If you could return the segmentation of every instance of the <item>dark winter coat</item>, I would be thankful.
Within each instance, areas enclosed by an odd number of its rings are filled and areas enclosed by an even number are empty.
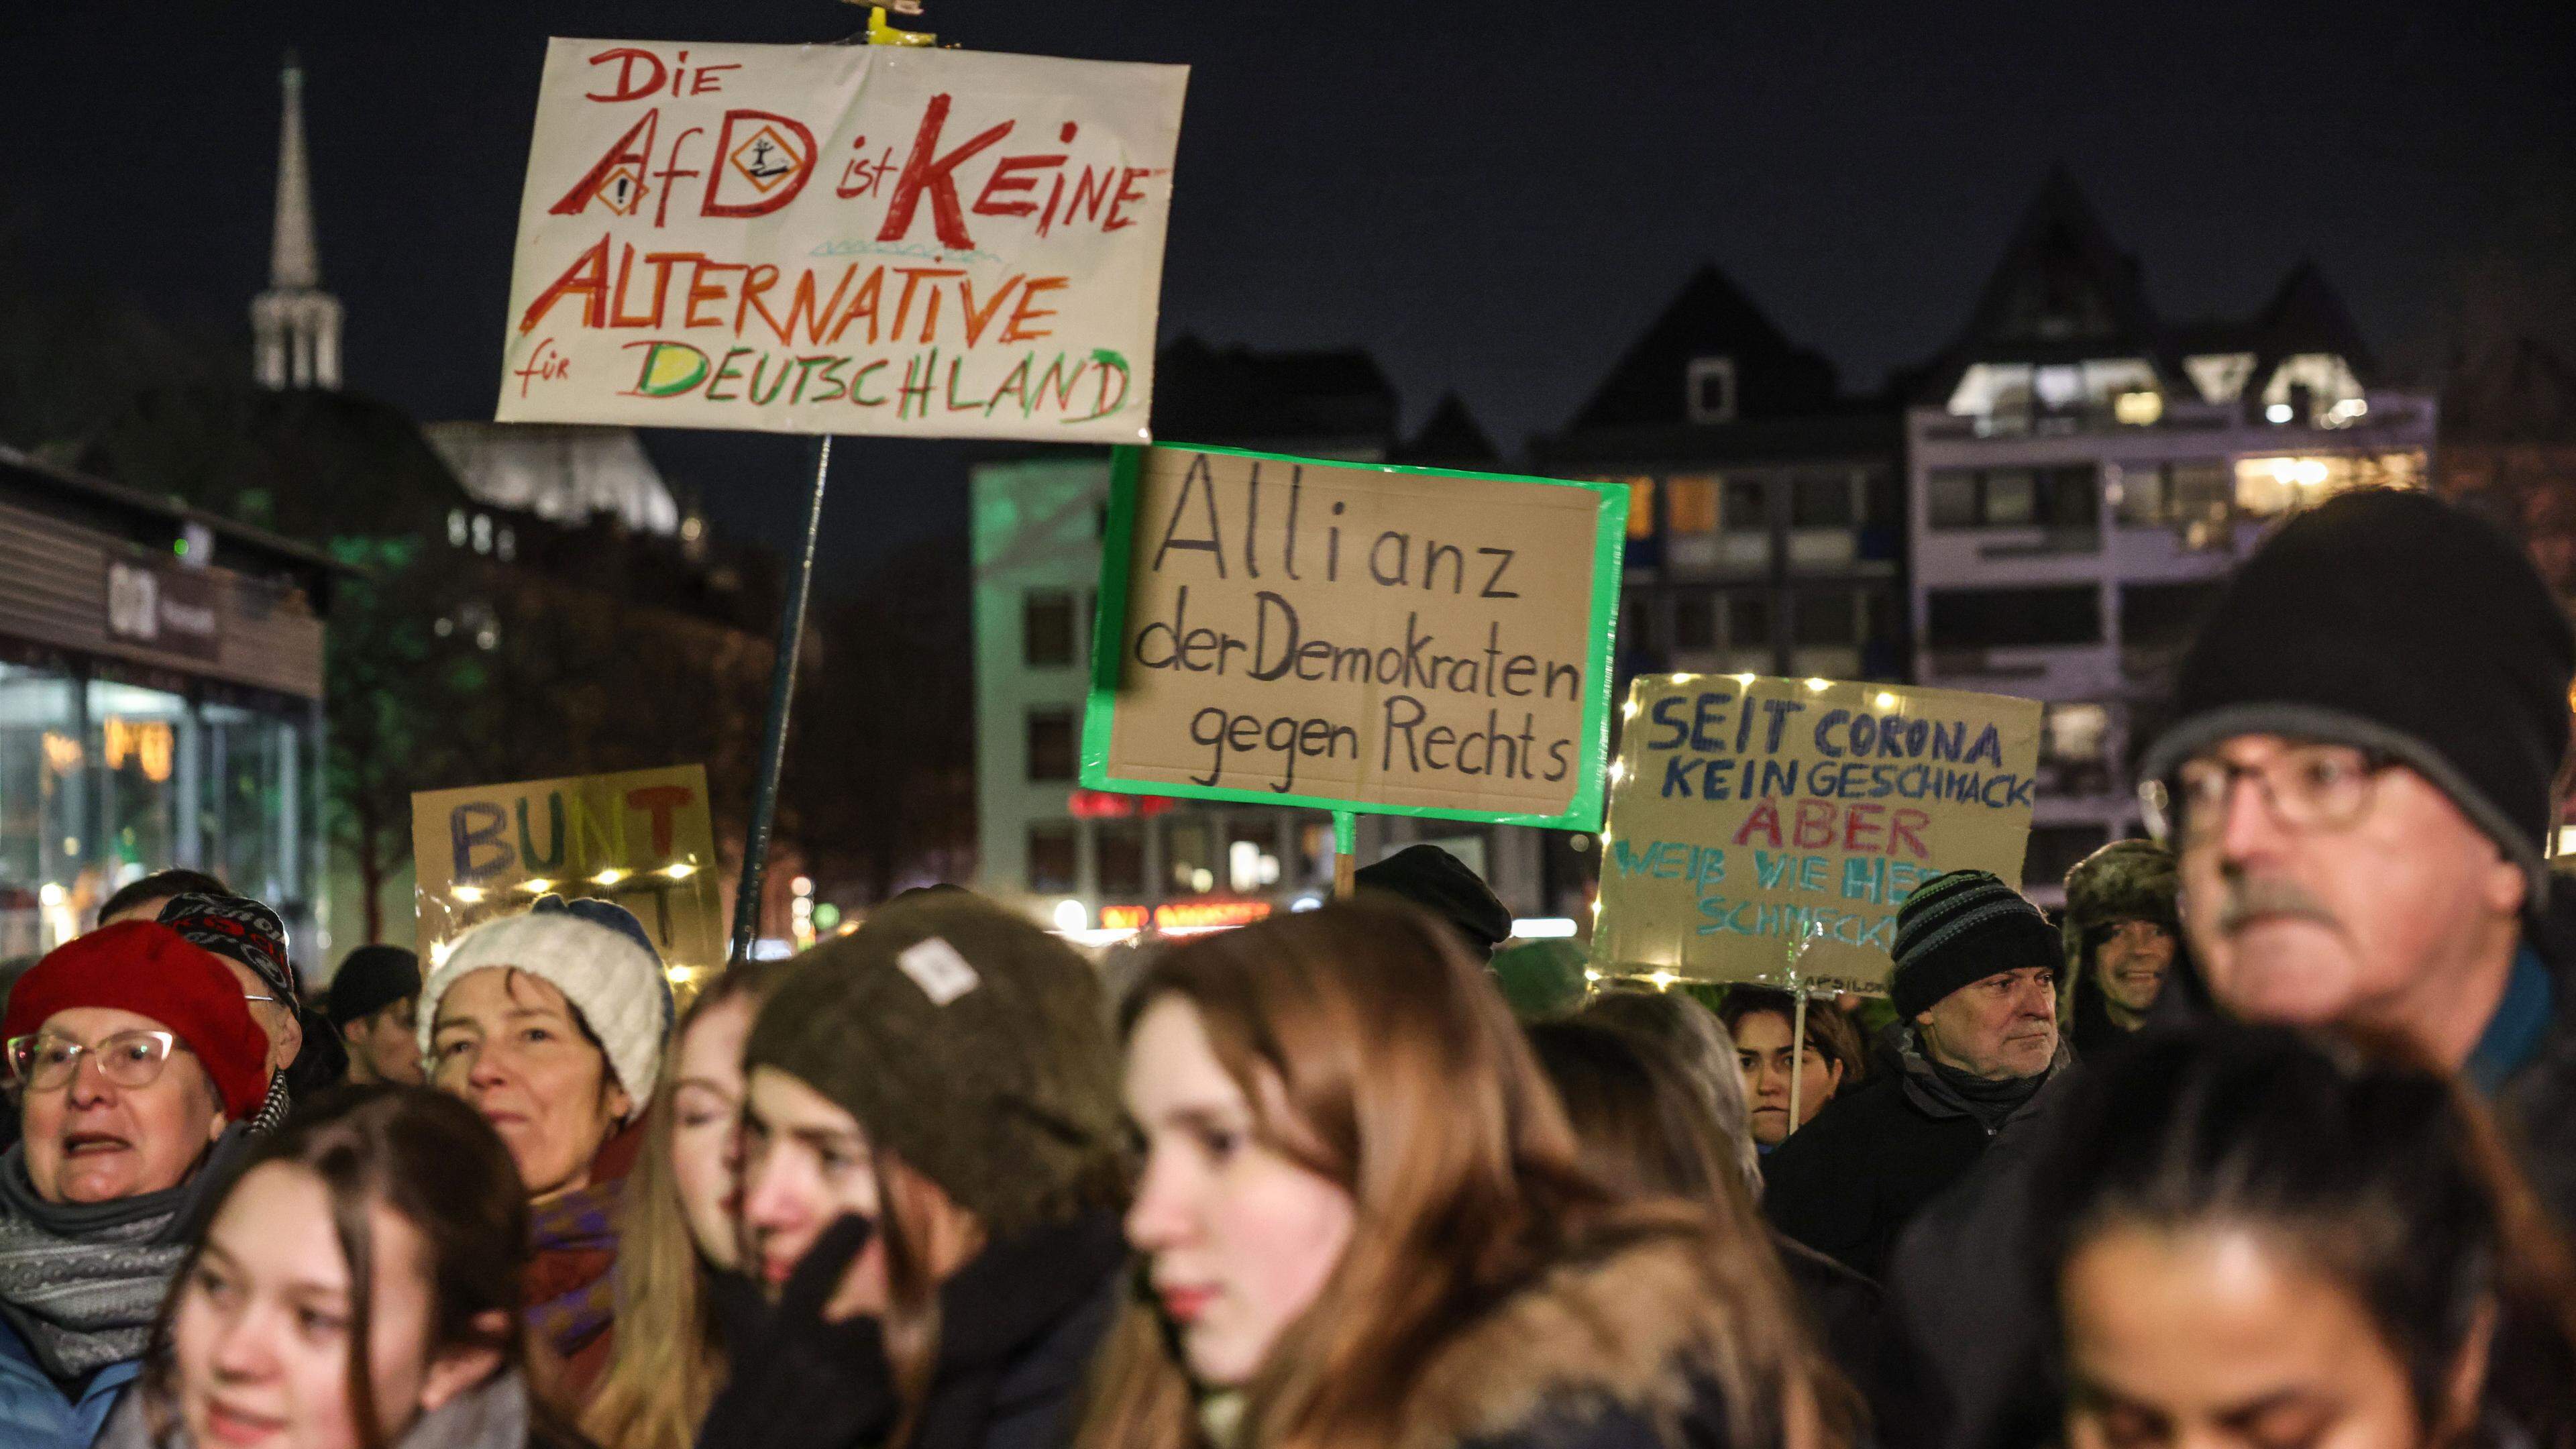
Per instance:
[[[1899,1244],[1886,1283],[1899,1407],[1882,1429],[1890,1449],[2025,1449],[2053,1440],[2059,1431],[2057,1391],[2046,1375],[2046,1292],[2034,1254],[2033,1179],[2054,1123],[2044,1104],[2067,1094],[2043,1092],[2043,1109],[2014,1124],[1976,1170],[1924,1211]],[[2526,938],[2553,977],[2553,1016],[2538,1054],[2507,1081],[2495,1104],[2536,1189],[2563,1221],[2576,1221],[2576,889],[2556,881],[2544,916]],[[2179,961],[2143,1030],[2145,1034],[2210,1018],[2218,1010],[2199,974]]]
[[[1775,1232],[1784,1269],[1807,1315],[1809,1327],[1834,1363],[1858,1390],[1875,1417],[1882,1417],[1889,1404],[1881,1383],[1891,1345],[1884,1295],[1879,1285],[1832,1258]]]
[[[1712,1381],[1694,1368],[1725,1329],[1717,1310],[1698,1289],[1697,1240],[1668,1232],[1551,1269],[1451,1338],[1418,1375],[1403,1410],[1403,1428],[1388,1449],[1724,1449],[1730,1442],[1724,1405]]]
[[[1042,1225],[987,1248],[940,1285],[939,1357],[910,1442],[914,1449],[1059,1449],[1072,1436],[1080,1388],[1131,1280],[1116,1213],[1101,1211],[1067,1222]],[[844,1226],[829,1232],[790,1281],[775,1311],[756,1307],[757,1295],[719,1300],[735,1368],[700,1433],[700,1449],[868,1449],[883,1442],[901,1410],[876,1319],[830,1324],[819,1319],[822,1303],[866,1238]]]
[[[1975,1164],[1995,1135],[1942,1081],[1912,1043],[1912,1028],[1899,1026],[1893,1064],[1856,1088],[1844,1090],[1765,1159],[1764,1211],[1784,1234],[1873,1280],[1879,1279],[1905,1225]],[[2044,1089],[2015,1115],[2027,1115],[2048,1094]],[[2052,1075],[2066,1063],[2069,1054],[2061,1047]]]

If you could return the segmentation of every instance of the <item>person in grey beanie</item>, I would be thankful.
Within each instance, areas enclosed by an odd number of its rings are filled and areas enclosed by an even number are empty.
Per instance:
[[[2058,933],[2026,898],[1989,872],[1963,869],[1936,877],[1915,889],[1899,910],[1891,994],[1899,1016],[1881,1046],[1895,1067],[1837,1098],[1766,1158],[1764,1208],[1781,1232],[1875,1280],[1901,1233],[1913,1216],[1970,1169],[2000,1132],[2032,1111],[2046,1084],[2070,1060],[2057,1031],[2055,980],[2061,949]]]

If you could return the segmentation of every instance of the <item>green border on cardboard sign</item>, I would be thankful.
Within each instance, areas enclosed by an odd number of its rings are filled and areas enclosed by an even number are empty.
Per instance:
[[[1604,816],[1606,756],[1618,598],[1623,574],[1628,488],[1621,484],[1295,457],[1227,447],[1156,444],[1166,450],[1242,457],[1312,466],[1469,480],[1537,484],[1588,490],[1598,497],[1588,662],[1591,673],[1578,734],[1584,752],[1577,766],[1575,791],[1562,815],[1545,815],[1406,807],[1264,790],[1125,780],[1110,776],[1107,767],[1121,670],[1138,484],[1145,448],[1126,444],[1114,448],[1092,647],[1092,670],[1084,717],[1080,779],[1084,787],[1103,791],[1573,830],[1599,830]]]

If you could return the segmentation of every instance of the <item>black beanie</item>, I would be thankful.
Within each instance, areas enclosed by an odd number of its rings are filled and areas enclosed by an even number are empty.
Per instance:
[[[423,982],[415,953],[391,945],[368,945],[351,951],[331,979],[327,993],[326,1014],[334,1029],[374,1013],[405,998],[418,996]]]
[[[2034,967],[2055,970],[2062,966],[2060,938],[2034,904],[1990,872],[1960,869],[1934,877],[1913,890],[1899,910],[1891,998],[1900,1018],[1908,1021],[1963,986],[1999,973]]]
[[[2545,842],[2552,814],[2552,780],[2570,742],[2570,676],[2576,676],[2576,634],[2522,550],[2481,520],[2421,492],[2374,489],[2343,494],[2288,522],[2238,571],[2194,641],[2178,674],[2173,724],[2142,760],[2141,779],[2166,779],[2183,761],[2233,736],[2262,733],[2352,746],[2391,755],[2435,785],[2531,877],[2533,910],[2546,896]]]
[[[1383,891],[1429,911],[1447,922],[1482,959],[1490,960],[1496,948],[1513,933],[1513,917],[1481,878],[1448,852],[1430,844],[1416,844],[1354,873],[1354,889]]]

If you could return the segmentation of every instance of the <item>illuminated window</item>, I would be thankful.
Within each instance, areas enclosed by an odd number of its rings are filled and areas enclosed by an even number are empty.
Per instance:
[[[2245,458],[2235,462],[2235,504],[2241,512],[2267,518],[2308,507],[2340,493],[2361,487],[2422,488],[2425,456],[2417,451],[2375,455],[2339,455]]]
[[[2046,706],[2043,718],[2043,757],[2050,762],[2082,763],[2099,761],[2103,756],[2109,729],[2109,712],[2104,705],[2096,703],[2070,703]]]
[[[2255,353],[2247,352],[2196,355],[2185,358],[2185,371],[2204,400],[2213,403],[2232,403],[2239,399],[2256,361]]]
[[[1165,859],[1168,890],[1174,894],[1204,894],[1216,888],[1216,878],[1208,823],[1203,819],[1169,819],[1165,824]]]
[[[1604,480],[1625,483],[1629,496],[1629,507],[1626,522],[1626,537],[1633,540],[1653,537],[1656,526],[1654,513],[1655,481],[1652,477],[1631,477],[1623,479]]]
[[[1669,531],[1677,535],[1714,533],[1719,526],[1718,479],[1705,475],[1684,475],[1666,480]]]

